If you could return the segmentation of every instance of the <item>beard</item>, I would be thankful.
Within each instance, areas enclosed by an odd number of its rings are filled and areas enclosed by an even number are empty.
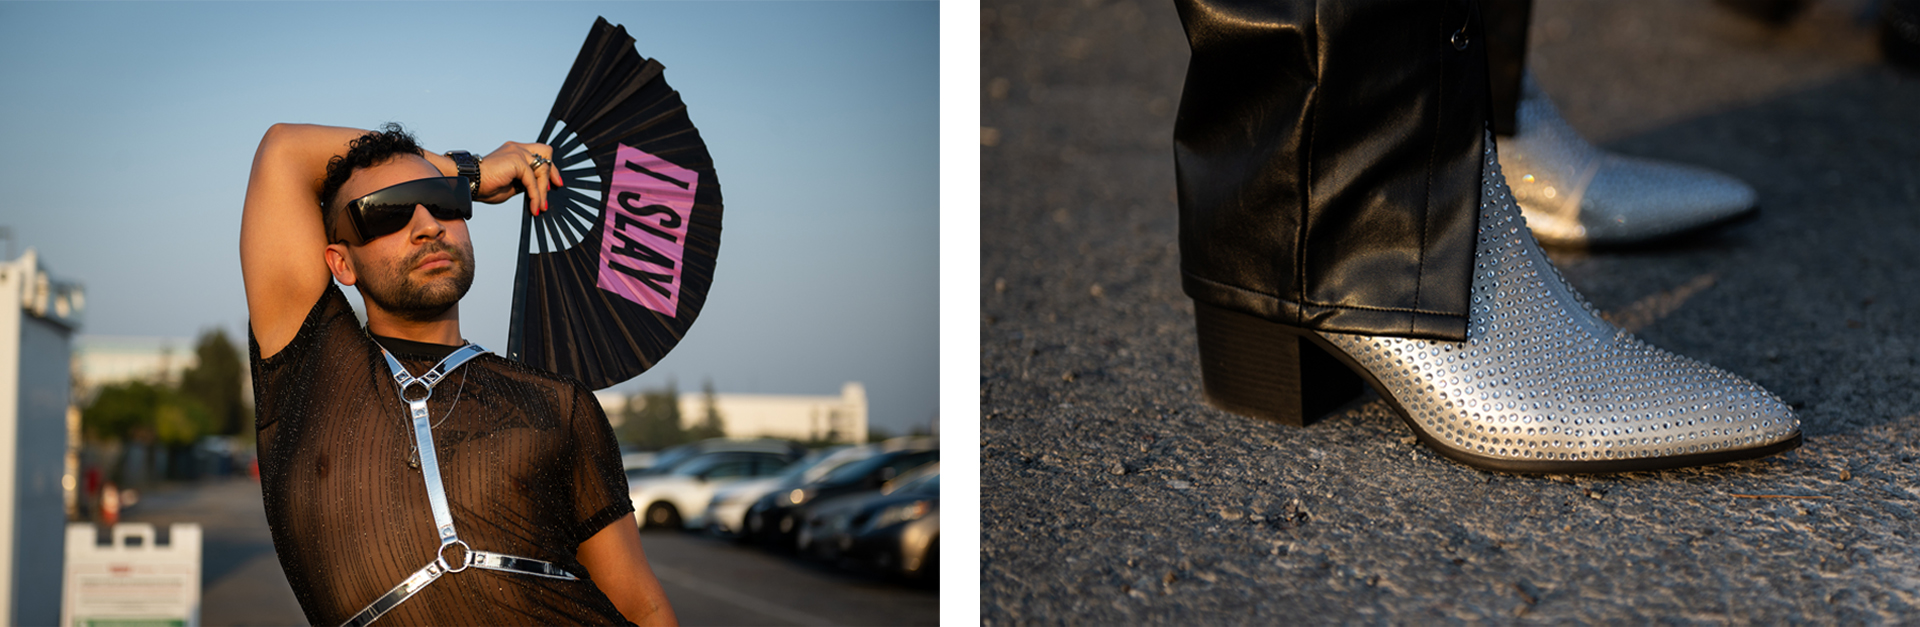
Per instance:
[[[470,289],[474,276],[471,247],[457,247],[442,242],[420,247],[412,254],[385,264],[372,264],[358,283],[364,297],[390,314],[406,320],[421,322],[437,319],[457,303]],[[410,271],[427,255],[445,252],[452,259],[451,267],[432,273],[426,279],[416,280]]]

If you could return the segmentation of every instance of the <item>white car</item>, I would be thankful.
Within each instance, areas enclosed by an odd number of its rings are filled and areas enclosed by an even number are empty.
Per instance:
[[[881,449],[876,445],[842,446],[816,451],[785,469],[779,476],[743,481],[725,487],[715,492],[704,517],[708,531],[723,537],[737,537],[743,534],[746,514],[753,503],[774,490],[808,483],[845,464],[869,457]]]
[[[650,473],[635,471],[628,472],[629,496],[636,510],[641,513],[639,524],[642,529],[657,527],[671,528],[682,527],[701,528],[705,523],[704,514],[716,490],[739,481],[775,475],[787,467],[794,457],[783,453],[730,451],[704,453],[674,465],[666,471]]]
[[[761,452],[786,454],[793,458],[802,457],[807,450],[789,441],[768,438],[747,439],[713,438],[671,447],[655,452],[638,452],[624,453],[622,459],[624,468],[629,471],[640,470],[656,474],[665,472],[678,465],[702,454],[722,452]]]

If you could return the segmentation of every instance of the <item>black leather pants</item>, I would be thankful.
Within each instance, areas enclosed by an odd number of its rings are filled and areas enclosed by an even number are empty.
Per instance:
[[[1516,134],[1517,107],[1522,77],[1524,73],[1528,30],[1533,2],[1529,0],[1481,0],[1481,14],[1485,22],[1485,38],[1489,72],[1490,110],[1490,124],[1496,135],[1509,136]]]
[[[1175,129],[1183,289],[1198,301],[1296,326],[1316,330],[1456,340],[1465,339],[1489,87],[1484,39],[1476,5],[1460,0],[1296,1],[1175,0],[1193,50]]]

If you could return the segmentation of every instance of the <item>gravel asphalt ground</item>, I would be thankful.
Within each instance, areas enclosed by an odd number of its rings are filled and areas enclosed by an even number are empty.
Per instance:
[[[1705,0],[1541,1],[1534,11],[1530,65],[1571,124],[1595,142],[1620,153],[1699,164],[1736,175],[1758,188],[1762,211],[1753,219],[1668,242],[1627,250],[1555,251],[1555,261],[1598,308],[1651,343],[1751,378],[1797,407],[1807,438],[1803,449],[1775,458],[1696,469],[1603,476],[1517,476],[1479,471],[1437,457],[1371,394],[1303,430],[1226,414],[1201,402],[1190,304],[1179,288],[1171,130],[1189,50],[1170,1],[985,1],[982,8],[981,616],[986,624],[1347,623],[1879,624],[1920,622],[1920,271],[1920,74],[1883,65],[1874,44],[1871,1],[1819,0],[1791,25],[1767,28]]]

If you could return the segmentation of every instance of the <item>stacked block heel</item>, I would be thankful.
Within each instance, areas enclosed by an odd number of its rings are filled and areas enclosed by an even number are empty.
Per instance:
[[[1224,411],[1301,427],[1358,396],[1363,390],[1363,379],[1296,329],[1250,315],[1196,302],[1195,311],[1204,393],[1209,404]]]

